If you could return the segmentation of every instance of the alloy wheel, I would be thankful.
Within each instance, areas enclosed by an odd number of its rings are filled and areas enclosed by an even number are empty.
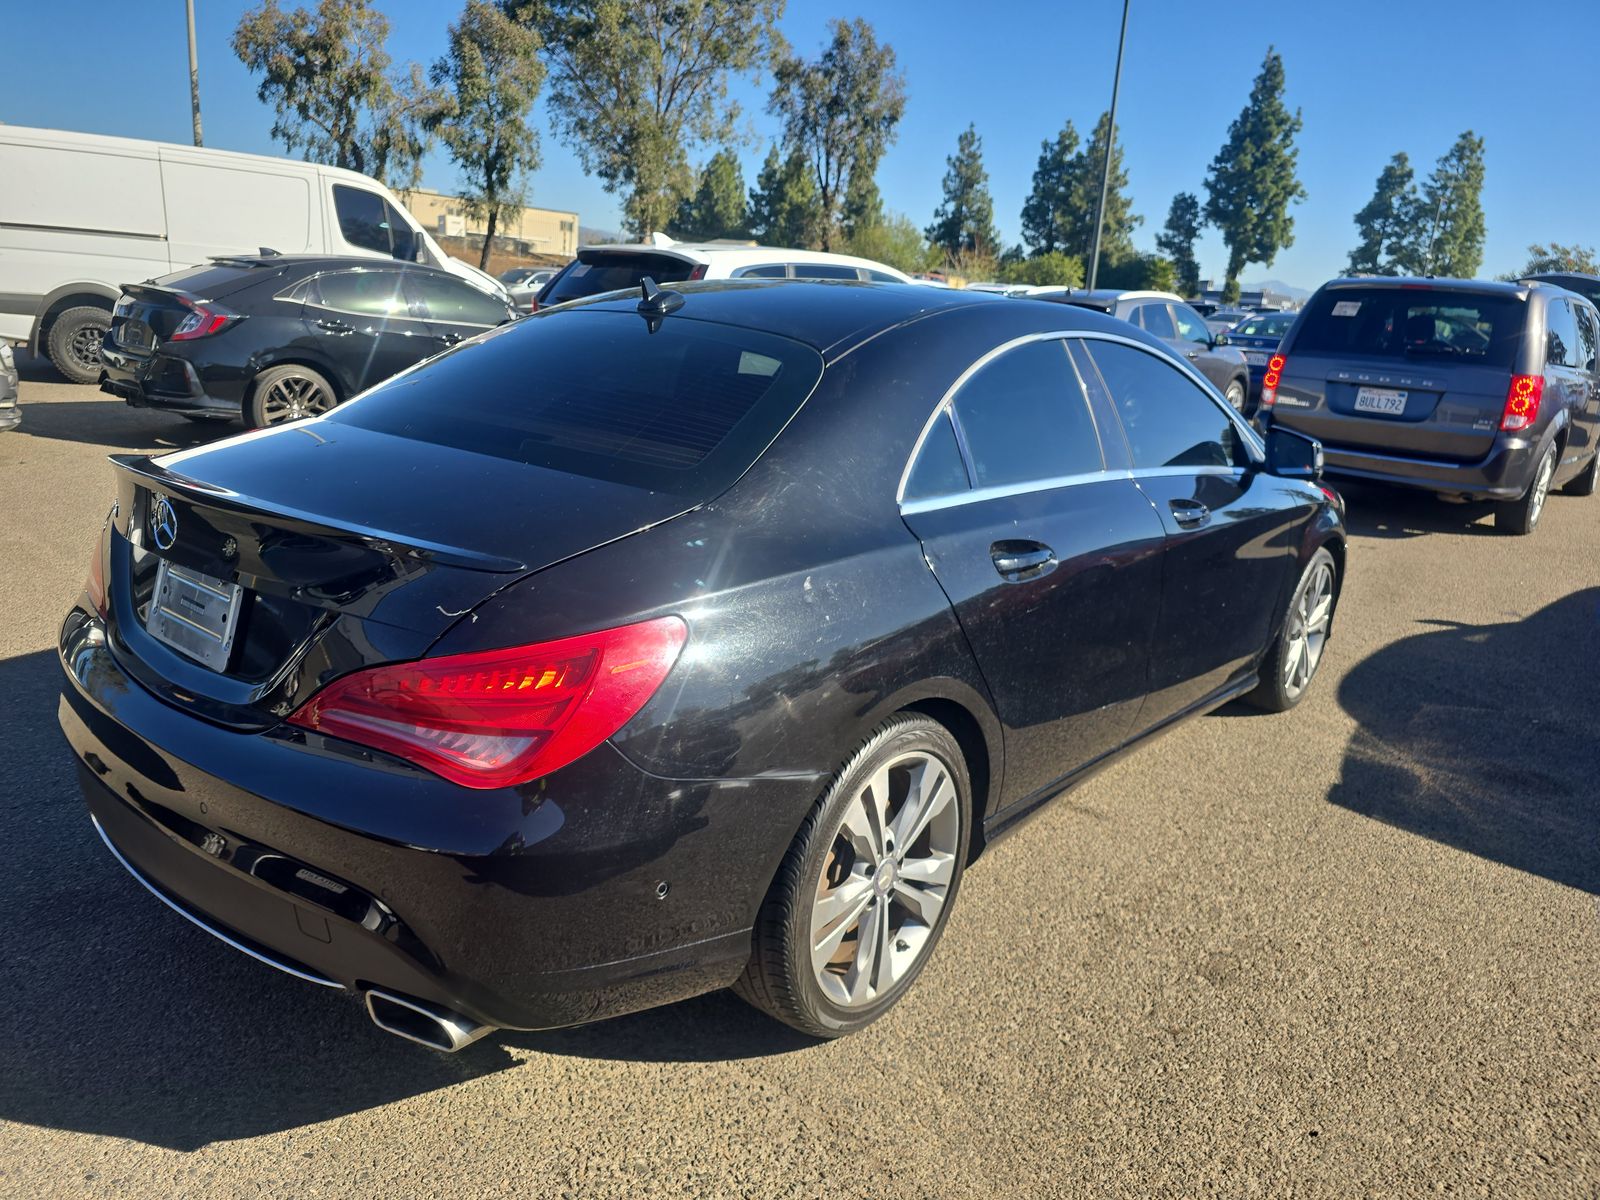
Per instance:
[[[275,380],[268,386],[262,401],[262,414],[267,425],[274,425],[327,412],[334,406],[334,397],[314,380],[303,376],[289,375]]]
[[[1328,562],[1316,562],[1308,577],[1302,584],[1291,610],[1287,632],[1288,645],[1283,664],[1283,688],[1291,700],[1298,698],[1310,683],[1320,662],[1329,632],[1333,604],[1334,584],[1333,568]]]
[[[1542,459],[1533,485],[1529,508],[1528,523],[1530,528],[1538,521],[1547,498],[1554,472],[1555,454],[1553,447]]]
[[[814,977],[829,1000],[842,1008],[861,1008],[877,1001],[916,966],[928,948],[954,879],[961,836],[961,809],[950,769],[933,754],[915,750],[883,765],[848,803],[813,899],[809,936]]]
[[[99,351],[107,328],[86,324],[73,331],[67,343],[67,351],[74,361],[86,371],[93,373],[100,370]]]

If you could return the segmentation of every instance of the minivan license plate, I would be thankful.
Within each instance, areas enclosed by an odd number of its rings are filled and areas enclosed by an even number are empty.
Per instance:
[[[146,622],[147,629],[156,639],[217,672],[225,671],[231,651],[240,608],[241,586],[161,560]]]
[[[1354,405],[1355,411],[1382,415],[1397,416],[1404,413],[1408,393],[1406,391],[1366,387],[1359,387]]]

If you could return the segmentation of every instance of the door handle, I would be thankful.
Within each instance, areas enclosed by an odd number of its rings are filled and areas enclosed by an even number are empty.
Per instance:
[[[1211,513],[1209,508],[1202,503],[1188,499],[1173,499],[1168,504],[1174,518],[1181,527],[1188,529],[1200,528],[1209,522]]]
[[[1004,541],[994,543],[991,547],[991,558],[998,573],[1008,581],[1019,582],[1038,577],[1054,569],[1057,564],[1055,553],[1050,547],[1036,541]]]
[[[1190,350],[1185,352],[1187,358],[1194,359],[1198,357],[1200,352],[1197,350]]]
[[[315,322],[318,328],[326,332],[337,334],[344,334],[353,332],[353,326],[340,321],[326,319],[322,319]]]
[[[444,333],[440,335],[440,339],[445,345],[450,346],[456,345],[463,340],[462,335],[453,331]]]

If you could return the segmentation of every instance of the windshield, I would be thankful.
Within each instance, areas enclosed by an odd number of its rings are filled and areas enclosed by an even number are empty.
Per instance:
[[[1295,339],[1294,351],[1372,358],[1420,358],[1467,361],[1487,366],[1510,367],[1515,357],[1525,322],[1526,304],[1513,296],[1473,293],[1423,287],[1374,287],[1370,288],[1332,288],[1319,292],[1311,301]]]

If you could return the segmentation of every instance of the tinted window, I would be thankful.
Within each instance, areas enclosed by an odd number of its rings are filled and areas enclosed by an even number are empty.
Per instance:
[[[1211,338],[1209,329],[1199,315],[1187,306],[1182,304],[1172,304],[1171,311],[1176,325],[1177,335],[1182,340],[1209,345]]]
[[[1369,358],[1413,359],[1419,361],[1459,361],[1510,368],[1524,328],[1526,303],[1511,296],[1455,292],[1443,288],[1343,287],[1319,291],[1308,304],[1295,338],[1294,352]]]
[[[341,423],[487,455],[677,493],[713,494],[732,483],[757,457],[797,409],[821,374],[821,360],[815,351],[784,338],[688,320],[668,320],[651,335],[648,324],[633,312],[571,310],[523,320],[468,342],[335,411]]]
[[[887,283],[896,283],[901,282],[898,278],[885,272],[867,269],[866,273],[867,279],[874,282]]]
[[[1578,355],[1578,333],[1576,320],[1569,302],[1554,297],[1547,302],[1547,365],[1577,366],[1579,362]]]
[[[1176,330],[1166,304],[1148,303],[1137,308],[1137,324],[1159,338],[1176,338]]]
[[[336,184],[333,189],[336,212],[342,236],[349,244],[383,254],[409,260],[414,256],[414,234],[408,222],[378,194],[362,189]]]
[[[950,420],[946,414],[941,413],[930,428],[907,480],[904,497],[908,501],[963,492],[969,488],[968,478]]]
[[[1247,318],[1232,330],[1241,336],[1282,338],[1294,321],[1293,314],[1272,314]]]
[[[783,264],[771,264],[748,268],[740,273],[741,277],[768,278],[788,278],[788,267]]]
[[[1574,305],[1579,331],[1579,365],[1585,369],[1593,371],[1596,367],[1597,351],[1597,341],[1600,341],[1600,327],[1597,327],[1595,313],[1591,310],[1581,306]]]
[[[961,386],[953,408],[967,442],[976,487],[987,487],[1100,471],[1104,466],[1096,432],[1084,395],[1060,340],[1025,343],[988,363]]]
[[[799,279],[830,280],[859,280],[860,277],[855,267],[821,263],[794,263],[793,268],[793,277]]]
[[[1151,353],[1121,344],[1096,340],[1085,343],[1120,415],[1136,469],[1184,466],[1232,466],[1245,460],[1236,430],[1219,405],[1176,367]]]
[[[681,282],[690,278],[695,265],[673,256],[646,253],[600,251],[582,253],[549,284],[538,300],[542,307],[616,290],[638,288],[643,278],[648,275],[658,284]]]
[[[406,317],[411,315],[408,301],[401,286],[401,271],[394,269],[361,269],[325,274],[315,279],[315,294],[307,297],[312,304],[358,314]]]
[[[503,302],[461,280],[452,277],[414,271],[407,274],[407,291],[418,307],[418,312],[432,320],[448,323],[487,326],[497,325],[507,320],[510,315]]]

